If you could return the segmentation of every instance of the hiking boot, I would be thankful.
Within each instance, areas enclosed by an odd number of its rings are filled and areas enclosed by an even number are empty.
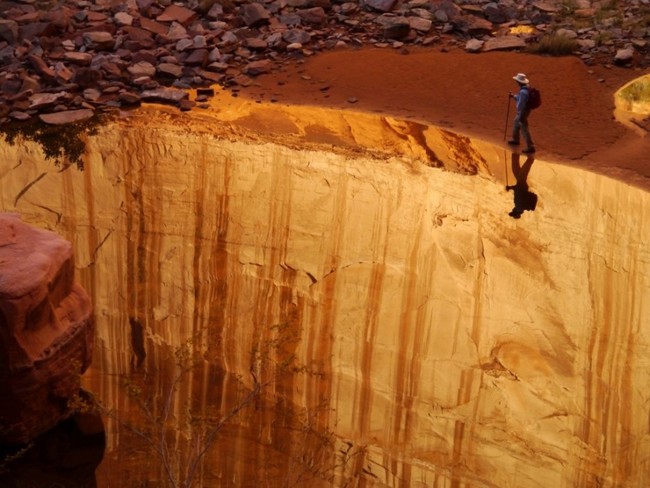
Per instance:
[[[518,145],[520,144],[519,140],[512,139],[507,142],[510,145]]]
[[[522,150],[522,152],[526,154],[530,154],[535,153],[536,149],[533,147],[528,147]]]

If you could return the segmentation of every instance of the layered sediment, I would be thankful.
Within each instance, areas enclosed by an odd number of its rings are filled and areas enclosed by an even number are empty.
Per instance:
[[[35,228],[26,224],[15,214],[0,213],[0,351],[0,389],[3,399],[0,405],[0,443],[26,443],[43,433],[71,414],[68,402],[79,389],[79,375],[86,370],[92,358],[94,324],[91,304],[84,290],[74,279],[75,271],[71,244],[52,232]]]
[[[108,373],[128,372],[140,358],[156,356],[156,343],[176,346],[191,338],[209,361],[246,379],[251,366],[251,352],[279,342],[300,367],[293,372],[265,371],[274,393],[296,405],[319,410],[313,424],[362,449],[354,463],[337,467],[327,486],[352,476],[370,486],[502,486],[539,487],[645,486],[650,454],[650,377],[646,374],[650,352],[650,307],[644,299],[650,292],[650,195],[642,190],[602,176],[548,162],[521,159],[499,148],[440,129],[394,118],[232,101],[212,113],[183,115],[152,108],[105,126],[88,139],[84,169],[45,162],[41,150],[30,143],[0,146],[0,208],[21,213],[26,221],[56,230],[73,242],[80,277],[98,311],[98,363]],[[226,456],[210,459],[211,471],[247,487],[255,470]],[[535,207],[512,219],[513,194],[504,190],[517,176],[538,196]],[[109,377],[97,385],[108,403],[117,401]],[[276,442],[272,420],[256,441],[265,446]],[[209,384],[196,377],[195,391],[205,394]],[[233,443],[228,450],[251,450],[245,443]],[[134,324],[144,338],[135,345]],[[299,445],[287,445],[287,460]],[[282,330],[290,333],[292,339],[282,343]]]

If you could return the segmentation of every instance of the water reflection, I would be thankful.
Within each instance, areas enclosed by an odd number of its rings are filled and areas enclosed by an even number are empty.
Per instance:
[[[210,428],[226,418],[197,472],[202,486],[429,486],[507,486],[516,474],[522,488],[536,486],[541,478],[554,486],[596,486],[603,475],[621,485],[643,487],[646,426],[636,420],[648,417],[647,342],[648,311],[637,298],[647,289],[650,200],[646,194],[597,176],[547,163],[536,167],[534,186],[545,198],[532,227],[514,229],[505,211],[511,196],[503,191],[503,149],[426,128],[409,137],[410,126],[387,118],[277,107],[265,127],[314,128],[314,121],[358,152],[304,148],[298,134],[280,135],[285,144],[243,139],[212,134],[242,118],[235,106],[228,122],[223,113],[194,115],[214,123],[151,112],[151,117],[120,121],[90,140],[86,170],[55,172],[30,149],[10,150],[0,145],[0,162],[22,160],[20,167],[3,167],[0,197],[3,208],[21,212],[31,223],[55,229],[74,242],[78,274],[96,307],[98,339],[94,362],[84,383],[112,413],[107,416],[107,452],[96,476],[99,486],[164,486],[169,475],[156,446],[164,440],[172,473],[185,473]],[[191,336],[200,357],[173,387],[179,369],[174,350]],[[521,163],[515,154],[513,192],[525,188],[532,160]],[[429,167],[431,151],[445,164],[445,170]],[[45,171],[46,175],[16,199],[23,189]],[[251,399],[257,381],[265,386]],[[620,445],[641,446],[622,452]]]
[[[512,168],[512,172],[516,181],[514,185],[506,185],[506,190],[513,190],[514,196],[514,207],[509,213],[510,216],[516,219],[520,218],[524,211],[534,211],[536,207],[538,198],[536,194],[530,191],[527,179],[533,163],[535,159],[533,154],[528,156],[522,167],[520,164],[520,154],[516,152],[512,152],[511,158]]]

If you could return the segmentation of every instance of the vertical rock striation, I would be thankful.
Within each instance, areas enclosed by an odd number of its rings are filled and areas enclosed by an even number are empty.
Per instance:
[[[435,128],[389,118],[275,107],[269,109],[268,132],[247,133],[253,115],[223,110],[218,119],[158,117],[153,124],[137,118],[109,125],[89,140],[84,172],[47,166],[33,145],[0,148],[0,161],[21,161],[1,166],[0,206],[20,212],[30,221],[50,224],[73,241],[82,279],[97,307],[100,362],[108,372],[123,372],[143,357],[156,358],[156,344],[177,345],[192,337],[211,361],[236,374],[247,375],[252,351],[282,342],[281,356],[294,358],[301,368],[293,374],[267,370],[276,394],[319,413],[313,422],[364,450],[352,465],[339,466],[332,483],[352,474],[371,486],[470,486],[645,487],[650,455],[650,305],[650,196],[646,191],[594,174],[537,160],[530,169],[527,184],[540,198],[535,210],[511,219],[512,195],[503,189],[513,178],[503,150]],[[223,457],[211,459],[212,471],[242,483],[253,470]],[[145,338],[132,354],[128,349],[134,323]],[[267,446],[276,442],[272,423],[257,440]],[[114,386],[98,385],[110,404]],[[210,387],[197,379],[197,393]],[[283,331],[291,333],[292,340],[281,342]],[[289,444],[286,459],[299,445]]]
[[[22,222],[17,215],[0,213],[0,390],[3,396],[0,405],[0,441],[4,443],[25,443],[48,430],[61,420],[69,415],[68,400],[79,389],[79,376],[89,365],[92,353],[93,329],[92,308],[87,295],[80,285],[74,282],[73,246],[55,233],[34,228]]]

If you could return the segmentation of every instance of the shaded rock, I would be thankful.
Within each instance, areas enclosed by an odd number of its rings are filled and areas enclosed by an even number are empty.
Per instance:
[[[410,25],[409,20],[405,17],[398,17],[387,15],[383,15],[376,18],[376,23],[380,24],[383,28],[382,33],[384,38],[397,40],[406,38],[410,32]]]
[[[194,47],[194,43],[191,39],[187,38],[183,38],[185,39],[181,39],[176,43],[175,47],[176,51],[181,52],[182,52],[189,49]]]
[[[188,93],[183,90],[172,88],[160,88],[152,90],[146,90],[142,92],[140,96],[143,101],[151,102],[178,104],[182,100],[188,98]]]
[[[188,37],[187,29],[181,24],[177,22],[173,22],[169,28],[167,33],[167,37],[171,40],[176,40],[183,39]]]
[[[75,73],[75,75],[73,79],[74,83],[78,84],[82,89],[85,88],[97,86],[99,81],[103,78],[99,70],[91,68],[79,68]]]
[[[208,62],[208,51],[205,49],[196,49],[190,53],[184,61],[185,64],[191,66],[199,66],[204,67]]]
[[[613,61],[617,64],[625,64],[633,60],[634,54],[634,48],[625,48],[617,50]]]
[[[17,21],[10,20],[0,19],[0,39],[4,40],[11,45],[15,45],[18,40],[18,34],[19,34]]]
[[[74,76],[74,72],[67,67],[63,62],[57,62],[54,67],[57,79],[65,84],[70,82]]]
[[[575,39],[579,36],[578,35],[574,30],[563,28],[556,30],[555,34],[558,36],[564,37],[570,39]]]
[[[159,74],[173,77],[177,78],[182,76],[183,71],[183,67],[179,65],[175,64],[167,63],[162,63],[157,66],[157,70]]]
[[[145,30],[159,35],[167,35],[168,29],[165,25],[143,16],[140,20],[140,27]]]
[[[214,3],[207,13],[206,16],[210,19],[218,19],[222,17],[224,13],[224,11],[223,6],[219,3]]]
[[[10,118],[14,120],[21,121],[25,121],[30,119],[31,117],[28,113],[20,111],[13,111],[8,114]]]
[[[261,74],[271,72],[274,63],[270,60],[267,59],[265,60],[254,61],[246,65],[243,71],[246,75],[257,76]]]
[[[294,43],[305,44],[309,43],[311,40],[311,35],[307,32],[301,29],[289,29],[282,34],[282,39],[286,42],[290,44]]]
[[[83,33],[83,42],[85,46],[89,49],[96,50],[110,50],[114,48],[115,44],[115,40],[112,34],[108,32],[102,31],[92,31]]]
[[[133,23],[134,17],[129,14],[125,12],[119,12],[114,15],[114,19],[117,25],[122,26],[131,26]]]
[[[54,105],[66,97],[66,92],[60,92],[58,93],[37,93],[29,97],[30,109],[34,109],[37,110],[43,108],[49,107]]]
[[[465,50],[468,52],[473,53],[479,52],[482,48],[484,44],[484,41],[476,39],[471,39],[469,40],[468,40],[465,46]]]
[[[252,50],[259,51],[264,50],[268,48],[268,44],[265,40],[255,37],[247,38],[244,42],[245,47]]]
[[[93,110],[89,109],[80,109],[76,110],[70,110],[46,114],[40,114],[39,116],[40,120],[47,124],[54,125],[61,125],[86,120],[92,117],[94,114]]]
[[[93,58],[92,54],[83,52],[66,52],[64,55],[64,60],[77,65],[86,66],[90,65]]]
[[[500,9],[498,3],[491,2],[483,7],[483,13],[490,22],[499,24],[509,21],[508,17],[506,13]]]
[[[454,22],[459,29],[471,35],[478,35],[489,34],[495,29],[492,23],[486,19],[478,17],[474,15],[466,15]]]
[[[432,25],[432,21],[419,17],[409,17],[408,19],[410,27],[415,30],[419,32],[425,33],[431,30]]]
[[[128,67],[127,66],[127,70],[133,78],[137,78],[145,76],[152,77],[156,74],[156,69],[151,63],[144,61],[140,61]]]
[[[240,15],[245,24],[250,27],[258,26],[268,22],[271,16],[269,11],[264,6],[259,3],[250,3],[242,6],[240,10]]]
[[[365,5],[370,8],[377,11],[387,13],[392,11],[394,6],[395,6],[396,0],[365,0]]]
[[[177,22],[181,24],[186,25],[193,21],[197,18],[197,13],[187,8],[181,6],[175,5],[170,5],[155,19],[159,22]]]
[[[140,104],[141,99],[139,95],[131,92],[122,92],[124,93],[120,93],[119,98],[118,96],[119,101],[126,105],[136,105]]]
[[[54,70],[47,65],[43,59],[39,56],[31,54],[27,57],[28,61],[36,72],[37,73],[42,76],[49,81],[54,81],[56,78],[56,74]]]
[[[151,11],[153,3],[153,0],[136,0],[136,5],[138,9],[138,10],[143,16],[148,17],[151,15]]]
[[[302,9],[297,12],[298,15],[304,23],[314,25],[322,25],[326,23],[327,17],[326,13],[322,7],[312,7],[314,8]]]

